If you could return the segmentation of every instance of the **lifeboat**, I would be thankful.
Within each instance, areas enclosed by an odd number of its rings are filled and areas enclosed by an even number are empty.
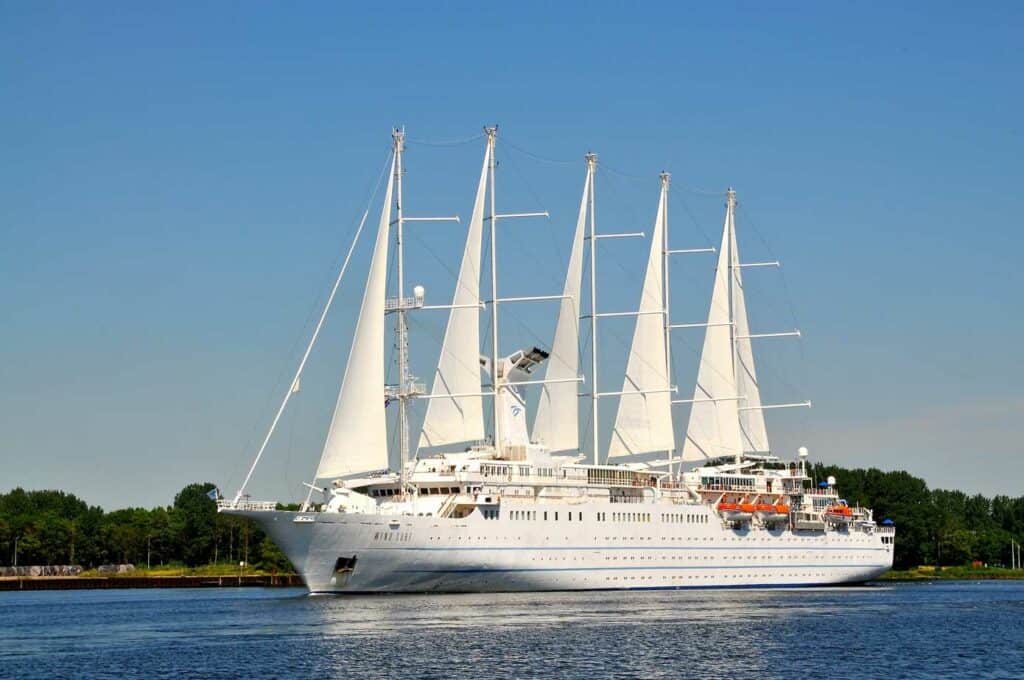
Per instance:
[[[717,507],[718,511],[725,520],[733,522],[742,522],[749,521],[753,515],[755,506],[751,504],[741,504],[725,502],[720,502]]]
[[[756,512],[759,518],[765,522],[774,522],[787,521],[789,514],[789,506],[784,504],[758,504],[756,507]]]
[[[849,524],[854,520],[853,511],[850,507],[843,505],[832,505],[824,512],[824,517],[827,521],[839,524]]]

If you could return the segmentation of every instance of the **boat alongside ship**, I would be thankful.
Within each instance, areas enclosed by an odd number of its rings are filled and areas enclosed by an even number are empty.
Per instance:
[[[420,286],[406,298],[404,230],[413,221],[447,219],[406,217],[402,200],[404,131],[395,131],[387,185],[360,311],[338,400],[309,496],[300,511],[278,511],[274,502],[252,502],[243,493],[292,391],[288,392],[238,494],[219,503],[220,511],[255,519],[289,557],[312,593],[383,592],[446,592],[808,586],[863,582],[877,577],[892,567],[894,526],[875,522],[871,509],[847,506],[830,478],[816,485],[807,473],[808,450],[801,448],[795,460],[783,461],[769,446],[764,413],[774,408],[807,407],[811,403],[763,404],[751,344],[759,338],[797,336],[800,332],[752,333],[748,325],[742,269],[778,263],[741,263],[737,246],[734,191],[729,189],[720,248],[672,249],[669,238],[668,203],[670,176],[663,172],[640,300],[633,312],[608,312],[598,309],[597,240],[643,236],[597,232],[594,205],[597,155],[587,154],[585,179],[562,294],[536,297],[500,297],[497,284],[497,223],[506,219],[546,217],[544,213],[498,213],[495,208],[497,128],[485,129],[486,149],[451,305],[427,306]],[[718,255],[708,322],[678,324],[670,318],[669,262],[678,255],[711,251]],[[552,344],[500,354],[499,309],[509,303],[558,300],[559,312]],[[429,309],[447,310],[448,321],[430,392],[410,375],[408,315]],[[597,344],[599,320],[614,315],[634,318],[634,334],[620,390],[600,391]],[[680,400],[671,379],[671,334],[701,328],[705,335],[693,398]],[[617,398],[618,408],[607,449],[599,450],[599,400]],[[386,317],[393,317],[398,383],[385,385]],[[398,466],[389,470],[387,405],[397,404]],[[421,399],[428,405],[416,448],[411,447],[408,408]],[[590,366],[584,381],[579,339],[581,322],[590,324]],[[489,230],[489,298],[481,292],[484,226]],[[672,413],[689,408],[687,431],[677,438]],[[481,310],[490,311],[486,356],[481,357]],[[530,427],[524,390],[541,390]],[[390,299],[387,266],[393,248],[398,265]],[[583,310],[585,256],[589,261],[589,310]],[[589,415],[590,451],[581,448],[580,430]],[[485,399],[490,399],[492,432],[485,432]],[[292,382],[297,385],[319,326]],[[590,407],[581,419],[580,400]]]

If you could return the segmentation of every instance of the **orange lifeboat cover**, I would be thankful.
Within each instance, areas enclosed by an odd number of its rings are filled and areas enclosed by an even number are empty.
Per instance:
[[[718,504],[718,510],[723,511],[736,510],[740,507],[734,503],[729,503],[723,502]]]
[[[754,504],[746,503],[741,503],[739,507],[741,511],[746,512],[753,512],[756,510],[756,506]]]

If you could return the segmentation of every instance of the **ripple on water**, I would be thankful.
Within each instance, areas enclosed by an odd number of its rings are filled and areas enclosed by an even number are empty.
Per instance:
[[[1024,677],[1024,583],[986,582],[829,589],[662,591],[421,596],[311,597],[296,589],[74,591],[0,594],[0,677],[248,676],[387,677],[625,677],[748,676],[767,678],[801,675],[839,677]]]

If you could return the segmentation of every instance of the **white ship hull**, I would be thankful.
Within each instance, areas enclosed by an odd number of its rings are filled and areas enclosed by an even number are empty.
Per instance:
[[[302,513],[276,511],[274,503],[243,500],[245,489],[299,380],[334,295],[333,290],[275,418],[235,499],[221,502],[221,510],[255,519],[286,553],[313,593],[370,592],[457,592],[806,586],[865,582],[892,567],[894,527],[876,525],[870,508],[849,508],[837,494],[832,478],[814,485],[806,470],[807,449],[799,449],[800,462],[784,463],[771,452],[763,410],[810,406],[810,402],[762,405],[751,339],[799,335],[799,331],[750,333],[735,228],[736,193],[729,189],[707,324],[670,324],[667,263],[669,251],[667,172],[660,175],[661,189],[621,392],[599,392],[596,277],[594,193],[595,154],[586,155],[587,173],[562,295],[499,298],[495,221],[547,213],[494,213],[496,128],[485,128],[487,144],[432,390],[416,382],[409,369],[408,313],[447,306],[425,305],[422,285],[406,298],[402,229],[406,221],[437,218],[403,218],[402,199],[404,131],[396,131],[381,215],[346,370],[328,434]],[[498,302],[561,299],[552,348],[529,347],[501,356]],[[693,400],[673,400],[669,330],[706,326]],[[590,319],[590,450],[584,455],[579,434],[580,319]],[[490,230],[490,343],[480,342],[481,272],[485,224]],[[602,447],[598,397],[619,396],[607,450]],[[408,407],[417,399],[428,399],[417,447],[410,438]],[[590,315],[580,317],[584,246],[590,240]],[[685,437],[675,436],[673,407],[689,403],[690,415]],[[397,247],[397,298],[387,298],[391,240]],[[397,383],[388,385],[384,345],[396,347]],[[524,389],[543,385],[530,428]],[[385,342],[385,315],[394,315],[395,343]],[[825,521],[824,513],[841,507],[850,522]],[[386,406],[397,401],[394,433],[389,437]],[[490,434],[485,427],[483,398],[491,396]],[[398,441],[398,465],[393,469],[387,441]],[[637,455],[664,453],[668,460],[639,462]],[[700,464],[685,471],[682,460]]]
[[[478,513],[463,519],[425,517],[267,511],[231,511],[257,521],[290,558],[312,593],[459,592],[815,586],[860,583],[878,577],[892,566],[892,546],[884,544],[879,534],[856,531],[807,532],[749,527],[734,529],[722,525],[708,507],[666,508],[666,517],[695,520],[691,522],[661,521],[662,513],[652,506],[636,506],[649,521],[597,521],[599,512],[608,517],[630,507],[574,505],[557,510],[547,505],[548,521],[542,519],[545,511],[533,511],[538,519],[505,519],[485,519]]]

